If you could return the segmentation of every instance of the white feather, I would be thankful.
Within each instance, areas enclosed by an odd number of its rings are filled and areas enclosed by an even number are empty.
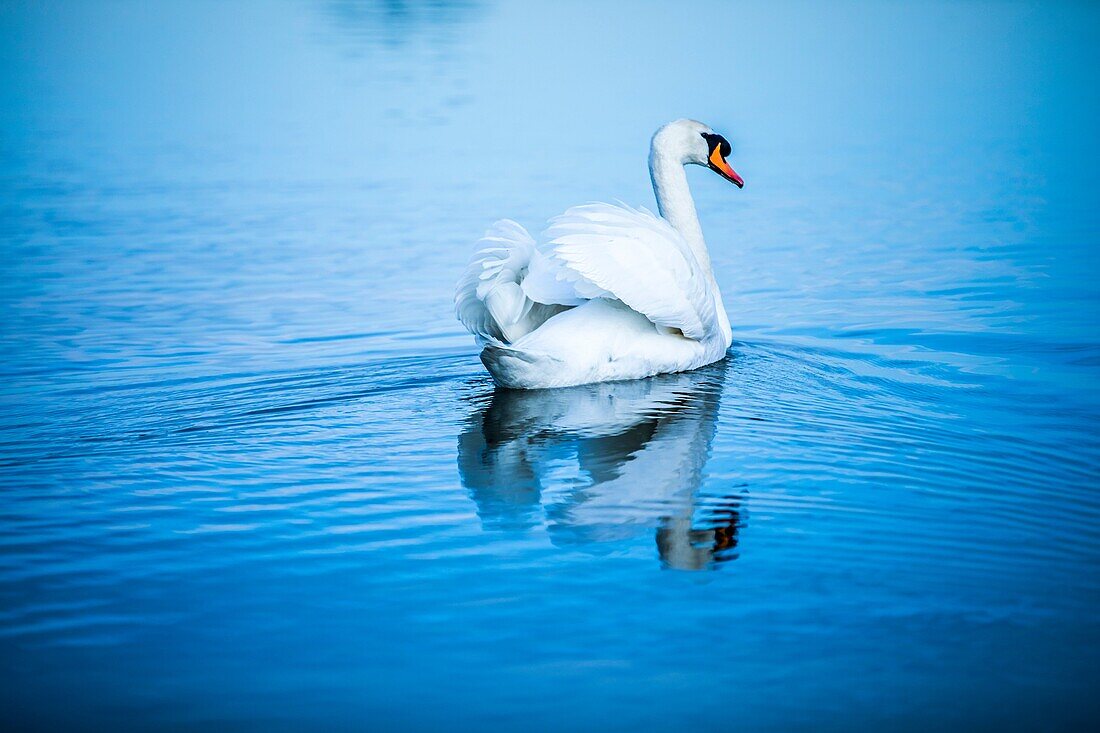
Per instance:
[[[680,120],[661,128],[653,138],[650,157],[651,176],[662,216],[626,206],[597,203],[574,207],[552,220],[539,247],[523,227],[509,219],[497,222],[483,237],[458,284],[455,297],[456,315],[483,348],[481,359],[500,385],[521,388],[538,388],[647,377],[656,374],[689,370],[722,359],[733,338],[684,174],[684,163],[707,164],[710,128],[691,120]]]
[[[481,240],[456,288],[455,309],[457,317],[482,345],[489,343],[509,343],[529,333],[551,316],[560,311],[560,307],[537,303],[525,295],[520,284],[527,275],[529,264],[536,253],[535,242],[522,226],[512,220],[500,220],[494,224]]]
[[[683,237],[665,221],[646,210],[608,204],[596,203],[572,208],[550,222],[542,249],[547,258],[559,264],[579,298],[614,297],[656,324],[681,331],[687,337],[702,341],[714,330],[716,315],[708,274],[703,271]]]

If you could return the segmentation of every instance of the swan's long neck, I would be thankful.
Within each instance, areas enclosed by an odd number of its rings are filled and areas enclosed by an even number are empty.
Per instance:
[[[700,265],[709,273],[711,269],[711,263],[687,180],[684,164],[679,157],[655,145],[651,150],[649,161],[650,174],[659,212],[684,238],[693,251]]]

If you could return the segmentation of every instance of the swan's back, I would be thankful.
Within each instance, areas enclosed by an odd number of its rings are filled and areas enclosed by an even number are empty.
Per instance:
[[[571,208],[551,221],[539,246],[521,225],[508,220],[497,222],[481,240],[458,285],[455,298],[457,316],[483,347],[481,359],[498,383],[508,387],[539,388],[636,378],[693,369],[721,358],[732,340],[714,279],[676,229],[647,210],[607,204],[590,204]]]

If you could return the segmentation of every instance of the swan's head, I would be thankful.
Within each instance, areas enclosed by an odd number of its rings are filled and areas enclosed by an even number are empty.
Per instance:
[[[731,152],[731,145],[725,138],[703,123],[694,120],[682,119],[670,123],[660,128],[654,135],[651,146],[651,155],[671,155],[683,164],[694,164],[708,167],[740,188],[744,186],[744,181],[733,169],[727,160]]]

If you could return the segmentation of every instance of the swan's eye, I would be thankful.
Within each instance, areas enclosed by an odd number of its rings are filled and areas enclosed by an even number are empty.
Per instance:
[[[722,158],[727,158],[731,153],[731,144],[722,136],[717,134],[707,133],[701,133],[701,136],[707,141],[709,149],[709,153],[713,154],[716,149]]]

